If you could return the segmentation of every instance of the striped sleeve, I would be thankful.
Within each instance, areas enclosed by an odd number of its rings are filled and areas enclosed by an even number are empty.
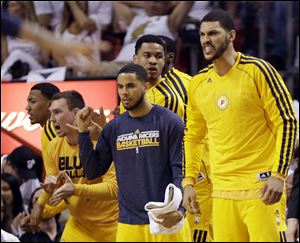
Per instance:
[[[263,60],[247,56],[242,56],[240,64],[248,63],[256,66],[255,78],[257,87],[264,105],[264,108],[269,118],[276,128],[277,131],[276,136],[276,159],[272,169],[272,175],[285,179],[293,154],[295,144],[297,129],[297,122],[291,96],[280,74],[270,64]]]
[[[156,88],[161,94],[164,98],[164,104],[156,104],[159,105],[164,106],[164,107],[169,109],[175,113],[183,119],[184,115],[184,104],[178,93],[167,83],[169,82],[162,81],[164,82],[160,82],[156,87]]]
[[[201,149],[200,151],[201,146],[204,142],[204,136],[207,130],[205,121],[201,113],[196,104],[197,102],[197,93],[194,92],[198,88],[197,85],[199,80],[196,75],[192,80],[188,92],[189,98],[189,102],[187,108],[187,122],[185,131],[184,142],[184,155],[185,153],[183,164],[183,170],[184,178],[182,184],[183,188],[184,187],[189,184],[195,184],[197,178],[201,167],[201,163],[199,158],[201,158]]]

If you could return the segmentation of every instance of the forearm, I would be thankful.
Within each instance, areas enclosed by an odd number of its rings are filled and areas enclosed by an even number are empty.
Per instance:
[[[45,206],[43,211],[42,218],[45,219],[52,217],[61,212],[67,208],[67,205],[66,205],[64,200],[62,200],[58,205],[54,206],[47,204]]]
[[[93,27],[92,30],[96,30],[97,27],[95,21],[87,16],[80,8],[76,2],[77,1],[68,1],[69,6],[72,12],[76,22],[78,25],[85,29],[89,29],[87,27],[88,22],[89,24],[93,23]]]
[[[194,1],[180,1],[180,3],[176,6],[171,14],[168,19],[168,24],[170,29],[172,33],[176,33],[181,27],[184,22],[194,3]]]
[[[83,197],[91,199],[107,201],[108,200],[117,200],[117,195],[118,189],[115,183],[103,182],[99,183],[86,185],[88,184],[75,184],[75,191],[74,195],[76,196]]]
[[[93,149],[93,145],[88,132],[81,132],[80,131],[78,140],[79,144],[79,153],[81,164],[82,162],[85,177],[90,180],[96,178],[105,174],[109,168],[111,162],[110,160],[110,164],[106,163],[102,163],[101,158],[97,152]]]
[[[51,53],[52,52],[54,48],[52,47],[56,46],[59,41],[59,40],[54,37],[52,33],[40,27],[36,24],[33,24],[28,22],[24,22],[20,30],[19,35],[20,38],[29,40],[35,42],[38,46],[39,44],[40,48],[46,51]]]

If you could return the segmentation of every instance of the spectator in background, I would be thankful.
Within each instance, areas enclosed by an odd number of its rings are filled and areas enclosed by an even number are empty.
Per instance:
[[[294,160],[297,161],[297,167],[294,172],[293,181],[290,197],[288,198],[288,202],[287,206],[288,210],[287,219],[287,229],[286,233],[287,241],[290,242],[294,242],[299,241],[299,145],[298,145],[295,150]]]
[[[193,5],[195,1],[180,1],[172,10],[172,5],[170,1],[143,1],[145,12],[138,15],[127,6],[121,2],[113,2],[115,11],[119,15],[115,17],[117,22],[122,16],[126,16],[125,21],[128,26],[127,32],[124,41],[124,43],[117,57],[113,61],[107,62],[103,62],[96,64],[86,60],[86,64],[81,64],[76,68],[82,68],[86,69],[90,68],[89,75],[94,76],[115,76],[121,67],[128,63],[132,62],[136,40],[143,35],[150,34],[156,35],[157,34],[167,36],[173,39],[175,38],[178,31],[182,26],[186,17]]]
[[[8,167],[11,172],[17,179],[19,183],[20,189],[24,204],[28,207],[32,193],[36,188],[40,187],[40,182],[38,177],[41,172],[41,162],[42,164],[41,158],[34,153],[31,149],[25,146],[20,146],[13,150],[9,155],[6,162]]]
[[[50,215],[44,219],[43,219],[39,225],[39,232],[45,233],[38,236],[47,239],[47,242],[59,242],[62,231],[62,229],[58,219],[60,215],[59,213],[54,216]],[[32,194],[31,201],[29,207],[29,212],[30,214],[33,207],[37,202],[38,198],[42,191],[42,187],[38,187]],[[27,232],[21,236],[19,240],[26,242],[34,242],[34,241],[36,237],[36,231],[35,233],[29,232]],[[30,216],[27,216],[26,219],[23,219],[23,225],[30,220]]]
[[[6,219],[4,224],[3,222],[3,229],[10,233],[20,236],[21,231],[20,230],[20,219],[24,216],[23,211],[24,213],[24,208],[23,201],[20,190],[18,181],[15,176],[12,175],[8,173],[2,173],[1,176],[1,192],[3,195],[5,199],[6,205],[5,212],[6,210]]]
[[[73,41],[92,43],[96,45],[94,46],[101,45],[101,30],[99,25],[96,25],[95,21],[92,20],[87,17],[90,10],[89,6],[87,1],[66,1],[64,4],[63,14],[62,17],[62,21],[57,27],[55,31],[57,37],[64,39],[62,40]],[[94,48],[93,53],[91,57],[93,61],[99,62],[101,58],[100,57],[100,53],[98,48]],[[59,65],[64,65],[67,63],[64,59],[60,60],[57,58]],[[77,73],[75,69],[75,76],[79,76],[83,74],[78,71]],[[85,18],[87,23],[83,24],[85,22]],[[101,46],[104,48],[106,46]]]
[[[18,37],[32,41],[39,45],[42,49],[48,52],[53,53],[61,58],[65,58],[67,56],[73,56],[83,55],[87,57],[90,57],[92,53],[92,46],[88,45],[85,43],[66,41],[54,37],[52,33],[46,30],[31,22],[23,22],[18,18],[9,15],[4,11],[1,10],[1,34],[5,34],[9,36]],[[1,69],[1,82],[4,78],[5,72]]]
[[[33,1],[36,14],[38,22],[41,26],[48,29],[52,31],[54,31],[57,25],[61,23],[64,3],[66,1]]]
[[[41,69],[47,65],[48,59],[48,55],[45,51],[41,51],[35,43],[31,41],[23,40],[18,38],[7,36],[1,36],[1,58],[2,64],[1,68],[3,73],[9,72],[15,79],[21,77],[21,73],[19,76],[15,73],[19,70],[10,70],[11,66],[13,69],[13,64],[18,61],[22,62],[23,65],[29,65],[27,72],[31,71],[29,70]],[[17,17],[25,21],[37,22],[36,16],[33,8],[32,1],[8,1],[8,13],[13,16]],[[23,76],[28,73],[24,72]]]
[[[289,199],[288,206],[287,227],[287,232],[286,234],[288,243],[289,242],[294,242],[299,241],[299,168],[297,168],[294,173],[294,177],[292,190],[291,195]]]
[[[7,221],[6,219],[7,215],[6,208],[6,201],[1,191],[1,242],[19,242],[20,240],[14,235],[10,233],[5,230],[6,226],[5,227]]]
[[[83,9],[79,8],[75,1],[34,1],[34,5],[37,17],[40,24],[45,27],[50,27],[51,30],[55,30],[56,27],[62,22],[62,18],[64,3],[66,3],[70,6],[72,11],[76,17],[80,19],[80,24],[82,28],[90,32],[94,31],[100,28],[103,30],[106,30],[110,24],[112,19],[112,5],[111,1],[87,1],[88,4],[89,14],[84,13]]]

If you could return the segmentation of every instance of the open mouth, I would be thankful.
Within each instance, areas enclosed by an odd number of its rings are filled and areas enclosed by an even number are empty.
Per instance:
[[[157,68],[153,67],[151,67],[146,70],[150,73],[157,73]]]
[[[58,132],[62,129],[61,128],[59,125],[55,124],[54,123],[54,127],[57,132]]]
[[[203,47],[204,53],[208,54],[212,52],[214,50],[213,46],[209,45],[207,45]]]

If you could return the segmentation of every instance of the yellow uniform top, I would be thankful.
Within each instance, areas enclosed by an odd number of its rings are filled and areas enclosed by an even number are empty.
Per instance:
[[[42,149],[42,153],[44,153],[44,150],[45,152],[50,141],[54,139],[57,135],[57,134],[52,122],[48,119],[45,125],[42,130],[41,136],[42,140],[41,139]]]
[[[75,186],[75,194],[66,200],[70,214],[77,220],[86,224],[90,224],[90,227],[95,227],[95,225],[116,221],[118,217],[117,193],[118,189],[116,179],[114,166],[112,165],[106,174],[99,178],[92,180],[88,180],[84,178],[82,165],[79,158],[79,146],[70,146],[65,137],[57,137],[49,143],[45,157],[45,161],[46,175],[57,175],[61,171],[66,171],[72,180]],[[43,205],[46,199],[42,197],[43,193],[39,198],[39,203]]]
[[[173,89],[175,89],[180,96],[184,103],[185,108],[184,111],[184,122],[186,122],[186,109],[188,102],[188,90],[192,77],[187,74],[180,71],[175,68],[173,68],[169,70],[164,77]]]
[[[189,90],[189,101],[187,111],[187,128],[185,136],[186,175],[183,184],[188,184],[197,178],[198,161],[195,161],[194,148],[198,143],[203,143],[203,138],[207,131],[209,146],[209,158],[211,167],[213,190],[245,190],[258,189],[263,186],[263,179],[271,174],[284,180],[292,157],[297,128],[297,123],[290,95],[280,75],[268,62],[239,53],[234,65],[224,76],[220,76],[214,71],[213,64],[202,70],[192,79]]]
[[[183,121],[184,115],[184,105],[183,101],[177,91],[173,89],[167,81],[163,78],[157,83],[149,89],[146,93],[147,100],[152,104],[154,104],[167,108],[177,114]],[[125,112],[125,109],[122,103],[120,103],[120,112],[121,114]]]

